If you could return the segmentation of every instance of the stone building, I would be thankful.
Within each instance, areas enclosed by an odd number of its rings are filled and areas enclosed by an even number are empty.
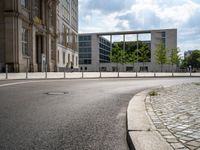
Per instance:
[[[78,56],[77,44],[76,40],[78,32],[78,0],[12,0],[1,0],[0,3],[0,66],[0,72],[4,72],[6,63],[10,72],[22,72],[26,71],[28,65],[29,71],[35,72],[39,71],[44,71],[46,66],[49,71],[59,71],[60,67],[64,67],[59,64],[60,58],[60,48],[62,45],[62,51],[69,51],[71,55]],[[64,21],[67,26],[69,30],[66,32],[60,29],[63,27]],[[66,12],[67,11],[68,19],[64,17]],[[71,61],[74,59],[70,59],[70,63],[77,64]],[[62,21],[62,25],[58,23]],[[69,60],[66,60],[66,64],[69,61]],[[65,10],[66,6],[67,10]]]

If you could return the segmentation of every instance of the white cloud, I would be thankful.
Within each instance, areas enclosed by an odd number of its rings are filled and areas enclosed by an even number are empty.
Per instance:
[[[130,30],[138,30],[166,28],[178,28],[178,44],[182,50],[196,48],[200,47],[200,36],[197,35],[200,34],[200,21],[198,21],[200,17],[200,1],[194,0],[169,0],[165,1],[161,0],[126,0],[122,3],[117,0],[112,0],[114,4],[112,9],[110,9],[112,3],[109,3],[109,6],[104,6],[101,2],[99,8],[98,5],[94,5],[98,2],[93,0],[93,8],[88,8],[90,0],[79,0],[80,6],[80,32],[98,32]]]

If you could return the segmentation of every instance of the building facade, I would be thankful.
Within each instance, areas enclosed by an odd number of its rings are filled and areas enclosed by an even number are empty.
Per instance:
[[[117,71],[117,67],[115,63],[111,63],[109,59],[110,53],[111,53],[112,45],[117,42],[116,41],[112,42],[112,36],[117,35],[123,35],[125,40],[125,36],[128,35],[133,35],[146,34],[150,34],[151,39],[149,40],[151,41],[141,41],[147,44],[150,50],[150,61],[145,63],[145,67],[142,62],[137,62],[134,64],[130,64],[120,65],[119,67],[119,71],[160,71],[160,65],[156,63],[155,52],[155,51],[162,41],[166,49],[178,48],[177,47],[177,29],[164,29],[162,30],[151,30],[137,31],[119,32],[97,33],[88,33],[80,34],[79,37],[79,47],[80,55],[79,53],[80,64],[80,68],[84,71]],[[163,64],[163,71],[171,71],[171,65],[169,65],[165,64],[164,66]],[[110,40],[104,38],[101,36],[110,36]],[[103,40],[106,41],[106,44],[102,44],[102,39]],[[102,61],[102,58],[105,58],[109,61]],[[103,47],[104,51],[102,51],[102,45],[104,46]],[[174,65],[174,69],[176,68]]]
[[[46,67],[48,71],[59,71],[60,67],[64,67],[59,64],[60,61],[61,54],[60,46],[62,46],[62,51],[69,51],[75,55],[78,55],[77,44],[76,40],[73,40],[73,37],[77,39],[78,27],[77,28],[78,22],[78,0],[70,0],[66,1],[62,0],[2,0],[0,3],[0,28],[2,32],[0,32],[0,72],[4,72],[7,64],[9,72],[23,72],[27,70],[34,72],[44,71]],[[66,34],[65,30],[61,30],[64,23],[65,23],[69,30]],[[69,43],[64,45],[64,39],[70,39],[65,41]],[[69,18],[64,15],[67,10]],[[63,5],[68,8],[65,11]],[[59,23],[59,21],[63,23],[61,26]],[[66,60],[67,63],[69,60]],[[71,63],[72,59],[70,59]],[[67,17],[69,20],[68,22]]]
[[[95,34],[85,34],[83,35],[79,35],[79,60],[80,70],[89,71],[95,71],[99,70],[100,64],[103,63],[110,63],[110,59],[109,57],[111,50],[111,46],[110,42],[106,39],[102,37],[99,37]],[[101,68],[102,70],[106,68]]]

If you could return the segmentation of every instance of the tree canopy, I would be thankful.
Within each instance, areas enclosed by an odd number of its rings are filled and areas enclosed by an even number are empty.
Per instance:
[[[187,66],[190,66],[191,64],[192,68],[198,68],[199,70],[200,66],[200,50],[194,50],[191,54],[190,56],[189,54],[189,56],[185,58],[185,62]]]
[[[155,54],[156,62],[161,65],[161,70],[162,72],[163,64],[165,64],[167,63],[167,56],[166,58],[167,51],[164,44],[161,42],[157,48],[156,47]]]

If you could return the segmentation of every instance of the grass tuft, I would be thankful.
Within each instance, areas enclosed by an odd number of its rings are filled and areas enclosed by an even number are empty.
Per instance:
[[[150,94],[148,95],[153,96],[157,96],[159,94],[155,91],[152,91],[148,93]]]
[[[192,83],[195,85],[200,86],[200,83]]]

